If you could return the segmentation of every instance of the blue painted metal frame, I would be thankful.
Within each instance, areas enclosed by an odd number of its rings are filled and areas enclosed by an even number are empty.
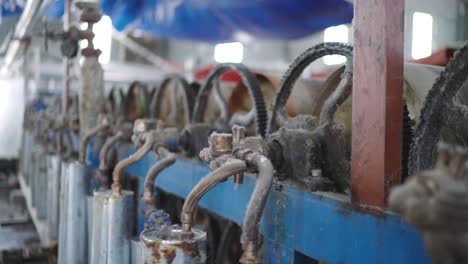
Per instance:
[[[318,194],[309,193],[284,186],[281,190],[272,190],[261,222],[261,231],[265,239],[264,263],[303,263],[305,256],[328,263],[386,263],[390,264],[415,263],[430,263],[419,234],[398,216],[386,213],[378,215],[358,209],[347,203]],[[255,184],[255,179],[246,176],[244,184],[235,186],[230,180],[219,184],[200,201],[199,205],[207,210],[240,224],[242,224],[246,207]],[[161,173],[156,181],[156,186],[183,199],[199,181],[211,171],[206,165],[191,160],[179,159],[176,164]],[[151,153],[145,156],[142,160],[127,168],[127,173],[141,178],[139,192],[141,194],[144,176],[149,168],[157,161],[155,155]],[[142,229],[144,218],[144,207],[140,202],[139,215],[139,230]],[[121,158],[130,155],[135,149],[129,148],[121,152]],[[90,151],[88,159],[93,160],[97,156]]]

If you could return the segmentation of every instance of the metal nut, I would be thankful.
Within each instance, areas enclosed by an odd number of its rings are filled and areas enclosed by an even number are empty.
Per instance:
[[[155,119],[138,119],[134,121],[133,132],[134,134],[147,132],[148,131],[156,129],[158,126],[158,121]]]
[[[210,148],[213,156],[217,156],[229,153],[232,151],[232,141],[233,139],[232,134],[222,133],[217,133],[215,132],[211,134],[209,138]]]

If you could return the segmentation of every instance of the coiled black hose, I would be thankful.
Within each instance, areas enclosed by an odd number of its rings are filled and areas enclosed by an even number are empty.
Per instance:
[[[149,94],[148,90],[146,86],[139,82],[136,81],[131,83],[129,89],[125,98],[125,102],[126,118],[129,120],[133,121],[139,118],[143,118],[147,116],[149,101],[148,103]],[[133,110],[135,112],[130,112]]]
[[[109,107],[110,107],[109,111],[112,115],[115,118],[124,116],[126,112],[125,105],[125,96],[121,88],[115,87],[113,87],[110,92],[108,97]]]
[[[176,82],[182,87],[184,96],[186,112],[187,116],[186,117],[187,122],[189,122],[193,112],[195,95],[193,89],[184,77],[177,74],[170,74],[165,77],[161,83],[155,90],[150,105],[150,118],[159,118],[161,109],[161,105],[164,94],[168,86],[172,82]]]
[[[303,71],[308,65],[321,58],[327,55],[341,55],[347,57],[347,67],[345,74],[352,71],[352,61],[353,49],[351,45],[343,43],[338,43],[331,42],[327,43],[321,43],[310,48],[304,52],[296,59],[283,76],[281,81],[279,90],[276,95],[272,109],[272,113],[268,122],[268,135],[278,129],[277,124],[279,118],[286,117],[285,108],[288,99],[290,95],[295,82],[298,80]],[[342,101],[342,96],[338,95],[334,92],[331,96],[335,97],[337,100]],[[343,92],[347,93],[347,91],[340,91],[336,90],[336,92]]]
[[[240,75],[243,82],[247,88],[252,101],[256,116],[256,124],[257,134],[265,138],[268,118],[265,105],[264,98],[255,75],[242,64],[232,63],[226,63],[222,64],[219,64],[210,74],[201,89],[197,97],[192,117],[192,123],[199,123],[203,122],[203,118],[206,108],[208,98],[213,87],[213,83],[217,80],[217,78],[227,71],[232,70],[236,71]]]
[[[419,121],[414,131],[413,143],[410,150],[409,167],[409,174],[413,175],[420,171],[429,169],[434,165],[436,150],[436,145],[440,138],[441,129],[450,122],[462,125],[465,123],[466,106],[460,105],[461,111],[453,111],[454,100],[459,90],[463,88],[467,82],[468,62],[468,42],[462,48],[457,51],[454,57],[449,62],[445,69],[440,75],[427,95],[420,113]],[[458,133],[457,136],[463,136],[467,131],[453,131]]]

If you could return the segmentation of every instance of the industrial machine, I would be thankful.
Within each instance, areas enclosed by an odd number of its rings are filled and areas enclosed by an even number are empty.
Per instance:
[[[81,0],[74,3],[81,10],[80,20],[88,25],[86,29],[70,28],[61,33],[48,34],[62,42],[62,54],[68,59],[78,55],[80,40],[88,40],[88,47],[81,50],[84,60],[81,66],[79,97],[72,102],[80,108],[75,113],[67,100],[63,100],[63,109],[34,110],[31,104],[26,113],[21,158],[20,183],[44,247],[58,246],[58,263],[106,263],[110,264],[191,263],[428,263],[431,257],[437,263],[461,263],[466,260],[465,214],[467,195],[465,174],[466,150],[440,143],[436,160],[436,146],[440,139],[457,144],[466,143],[466,74],[468,70],[468,47],[464,46],[444,70],[409,64],[405,70],[402,111],[402,175],[407,182],[394,190],[389,200],[390,209],[373,206],[363,206],[355,202],[352,180],[352,125],[353,81],[355,62],[353,47],[349,44],[329,42],[315,45],[304,51],[290,66],[278,85],[240,63],[222,63],[215,65],[201,83],[191,82],[181,73],[169,73],[156,85],[134,80],[125,91],[114,86],[105,97],[103,69],[98,60],[100,53],[93,45],[93,26],[101,17],[96,1]],[[291,98],[306,67],[327,55],[345,56],[346,62],[317,84],[305,107],[294,103]],[[236,74],[241,82],[227,94],[222,79],[226,73]],[[431,83],[441,73],[431,90],[425,83]]]

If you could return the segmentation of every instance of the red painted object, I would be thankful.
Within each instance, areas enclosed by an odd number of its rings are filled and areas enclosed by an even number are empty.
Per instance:
[[[447,48],[434,52],[431,56],[421,59],[412,61],[415,63],[424,64],[430,65],[441,66],[445,67],[448,63],[450,59],[455,55],[456,49],[451,48]]]
[[[355,0],[354,33],[354,62],[352,148],[352,195],[355,202],[365,205],[384,207],[387,196],[391,187],[400,182],[401,175],[402,129],[402,100],[403,78],[403,52],[404,0]]]
[[[196,71],[194,77],[196,81],[200,82],[205,80],[213,69],[214,69],[216,65],[214,64],[210,64]],[[237,82],[235,83],[241,82],[241,78],[239,74],[234,71],[228,71],[221,76],[221,80],[227,82]]]

